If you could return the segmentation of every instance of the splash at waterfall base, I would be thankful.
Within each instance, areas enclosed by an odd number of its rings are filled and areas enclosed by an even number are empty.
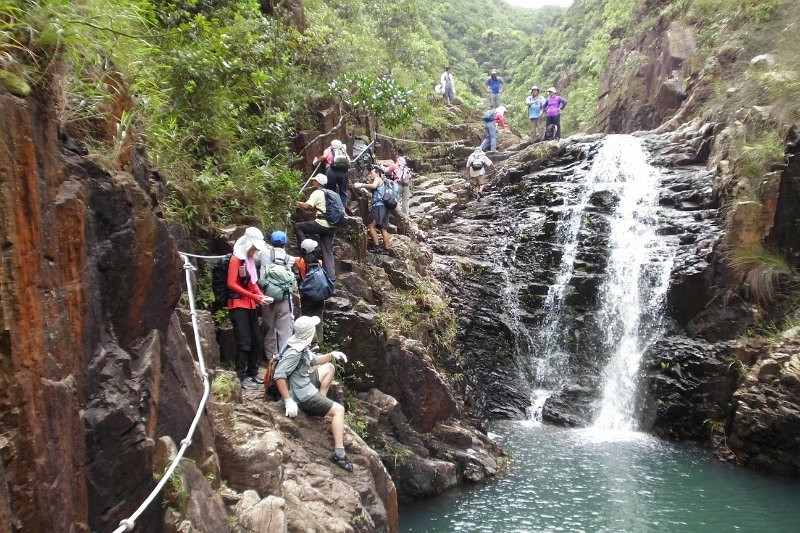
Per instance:
[[[799,472],[795,418],[800,415],[794,384],[798,354],[790,347],[769,349],[750,340],[739,340],[759,317],[759,311],[741,298],[718,299],[720,289],[733,286],[732,275],[724,259],[725,249],[742,230],[721,214],[726,148],[715,124],[693,124],[671,133],[645,133],[615,139],[623,141],[613,158],[622,171],[601,180],[595,166],[604,164],[603,146],[616,137],[587,136],[549,145],[550,157],[543,160],[536,145],[505,154],[499,179],[481,204],[470,204],[452,214],[429,240],[436,254],[437,271],[453,298],[452,308],[461,319],[458,329],[476,409],[489,419],[525,419],[538,416],[549,424],[584,427],[599,421],[602,426],[644,430],[671,439],[713,442],[727,459],[783,473]],[[745,380],[730,363],[733,359],[755,365]],[[770,406],[774,396],[794,415],[782,417]],[[623,191],[626,172],[640,191],[632,196]],[[606,407],[622,400],[626,405],[609,418]],[[710,429],[707,420],[715,420],[735,433]],[[760,361],[770,361],[761,376],[752,374]],[[625,376],[624,388],[609,388],[610,381]],[[788,214],[772,211],[762,217],[786,218]],[[783,209],[793,209],[791,201],[775,201]],[[769,373],[779,378],[777,386],[768,383]],[[633,359],[614,363],[619,356]],[[784,355],[772,357],[770,349]],[[751,415],[751,405],[761,414]]]

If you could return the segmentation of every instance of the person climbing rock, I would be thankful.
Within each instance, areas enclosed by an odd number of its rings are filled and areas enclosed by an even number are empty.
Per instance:
[[[319,323],[319,317],[301,316],[294,323],[294,334],[289,340],[275,369],[274,377],[277,388],[284,402],[286,416],[292,418],[297,417],[298,409],[310,416],[330,418],[334,449],[329,458],[334,464],[352,473],[353,467],[346,454],[343,439],[344,427],[344,406],[325,397],[335,374],[335,368],[331,361],[347,362],[347,356],[338,350],[322,355],[312,352],[309,347],[314,337],[315,326]]]
[[[264,293],[273,298],[273,302],[261,307],[262,325],[262,331],[264,342],[264,351],[267,362],[277,355],[292,334],[292,324],[294,318],[292,312],[292,299],[296,289],[296,283],[291,269],[296,259],[288,254],[285,249],[287,236],[285,232],[277,230],[272,232],[270,239],[271,249],[259,252],[258,259],[260,265],[259,285]]]
[[[440,84],[446,104],[450,105],[453,101],[455,97],[455,89],[454,80],[452,72],[452,69],[449,65],[442,74],[440,78]]]
[[[494,120],[498,124],[500,128],[504,129],[508,128],[504,119],[504,115],[507,110],[504,106],[501,105],[495,109],[495,113]]]
[[[501,98],[504,88],[504,83],[503,79],[498,77],[496,69],[492,69],[490,73],[490,77],[484,82],[487,92],[489,100],[489,106],[495,109],[501,105]]]
[[[399,206],[402,213],[407,216],[409,213],[409,205],[411,193],[411,185],[413,173],[407,164],[406,158],[398,153],[398,158],[387,170],[393,177],[395,182],[399,188]]]
[[[310,235],[317,235],[322,249],[323,265],[331,280],[335,281],[336,277],[333,245],[336,228],[324,218],[327,206],[325,194],[323,190],[327,183],[327,177],[319,174],[313,178],[312,183],[315,189],[309,197],[307,202],[296,202],[300,208],[315,210],[315,220],[295,223],[295,231],[298,242],[302,242]]]
[[[360,189],[364,189],[372,192],[372,206],[368,218],[368,223],[367,227],[372,243],[368,248],[368,252],[375,253],[384,253],[394,258],[395,253],[391,246],[388,230],[389,224],[389,209],[382,198],[387,187],[392,185],[386,182],[382,176],[382,170],[377,166],[373,166],[368,176],[369,183],[356,183],[354,187]],[[383,241],[382,246],[379,240],[377,230],[380,230]]]
[[[263,382],[258,377],[258,362],[262,352],[262,343],[258,320],[258,306],[271,303],[273,299],[263,294],[257,284],[258,274],[254,258],[255,252],[268,250],[262,233],[258,228],[248,227],[243,235],[235,242],[229,264],[227,279],[227,287],[231,293],[235,293],[237,297],[229,299],[227,305],[237,347],[237,354],[235,364],[236,372],[243,389],[258,389]]]
[[[473,191],[475,198],[479,201],[483,194],[483,189],[486,183],[486,170],[493,167],[493,163],[484,153],[481,147],[476,147],[474,151],[467,160],[466,166],[473,186]]]
[[[327,167],[325,174],[327,179],[325,187],[338,193],[342,202],[343,206],[347,207],[349,185],[348,174],[348,170],[350,166],[350,160],[347,154],[347,148],[345,144],[335,138],[321,155],[314,158],[312,163],[316,165],[320,161],[326,161]]]
[[[545,102],[545,98],[540,93],[539,86],[533,86],[530,91],[532,93],[527,97],[525,102],[528,108],[528,113],[530,125],[530,133],[533,140],[538,142],[541,138],[541,132],[542,130],[540,120]]]
[[[295,259],[295,266],[301,281],[305,279],[309,266],[317,264],[322,264],[316,252],[318,245],[317,241],[310,239],[306,239],[300,243],[301,256]],[[300,306],[302,315],[319,317],[319,321],[316,327],[316,343],[321,345],[323,340],[323,331],[324,301],[317,301],[304,297],[301,293],[300,300]]]
[[[546,123],[545,128],[546,132],[551,125],[555,125],[555,131],[553,136],[556,140],[561,138],[561,131],[560,116],[567,103],[565,99],[558,95],[556,90],[554,87],[550,87],[547,91],[547,98],[543,107],[543,110],[546,116]]]
[[[497,152],[497,130],[494,118],[495,118],[495,110],[492,109],[487,111],[483,118],[484,124],[484,138],[480,146],[481,150],[485,150],[490,149],[491,152]]]

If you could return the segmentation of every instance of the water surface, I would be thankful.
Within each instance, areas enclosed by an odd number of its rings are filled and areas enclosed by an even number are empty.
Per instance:
[[[514,455],[508,476],[471,489],[451,493],[432,500],[419,501],[400,509],[400,531],[427,532],[655,532],[686,533],[739,531],[743,532],[800,533],[798,506],[800,502],[800,481],[765,476],[718,462],[702,450],[670,444],[641,433],[566,429],[526,422],[505,422],[494,426],[495,438]]]

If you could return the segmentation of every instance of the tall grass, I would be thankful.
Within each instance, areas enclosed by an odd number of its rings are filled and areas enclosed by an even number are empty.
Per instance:
[[[796,275],[792,266],[785,257],[778,253],[770,251],[760,246],[756,246],[734,250],[728,255],[729,262],[734,272],[738,274],[746,296],[763,307],[766,307],[776,302],[780,294],[782,284]]]

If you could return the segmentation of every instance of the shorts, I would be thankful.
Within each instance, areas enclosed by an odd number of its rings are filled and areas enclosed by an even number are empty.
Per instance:
[[[324,417],[331,409],[335,403],[318,392],[298,404],[299,409],[310,416]]]
[[[373,206],[370,212],[367,223],[368,225],[375,222],[377,228],[382,229],[387,229],[389,226],[389,211],[385,205],[381,205],[377,206]]]
[[[486,175],[486,173],[475,176],[474,175],[471,179],[474,186],[483,185],[485,185],[487,180]]]

